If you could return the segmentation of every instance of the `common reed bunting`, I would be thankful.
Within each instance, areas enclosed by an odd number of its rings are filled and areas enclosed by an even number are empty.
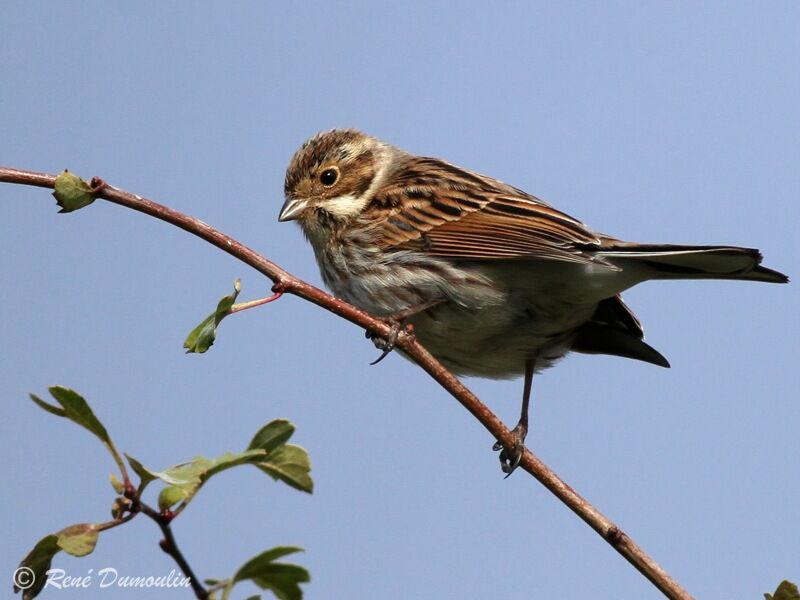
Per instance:
[[[520,421],[514,429],[515,447],[505,448],[496,443],[503,471],[510,474],[520,461],[528,428],[528,407],[533,374],[549,367],[570,351],[616,355],[668,367],[667,359],[643,341],[643,330],[637,318],[623,302],[619,293],[641,282],[653,279],[726,279],[784,283],[789,279],[782,273],[761,266],[759,250],[728,246],[689,246],[625,242],[600,233],[520,189],[435,158],[418,157],[353,129],[341,129],[317,134],[304,143],[291,160],[285,179],[285,201],[278,220],[297,220],[313,248],[324,282],[334,294],[374,315],[412,324],[418,341],[454,374],[498,378],[525,377]]]

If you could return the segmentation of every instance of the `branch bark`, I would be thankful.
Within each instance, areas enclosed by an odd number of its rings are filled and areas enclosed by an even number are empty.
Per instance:
[[[99,189],[97,196],[110,202],[138,211],[167,222],[203,239],[259,271],[273,281],[273,291],[292,294],[315,304],[381,337],[387,337],[391,330],[391,325],[299,279],[251,249],[199,220],[142,197],[96,181],[92,187]],[[533,476],[571,510],[591,527],[667,597],[676,600],[691,600],[692,596],[685,590],[626,534],[565,482],[531,452],[526,449],[519,466]],[[496,415],[410,335],[403,331],[398,335],[396,346],[412,359],[468,410],[490,433],[492,437],[512,447],[514,442],[509,430]],[[48,188],[54,188],[55,176],[36,172],[0,167],[0,181],[4,182]]]
[[[170,518],[147,505],[134,495],[131,499],[133,503],[133,511],[142,513],[146,515],[158,525],[162,532],[163,538],[159,544],[160,548],[167,554],[172,557],[183,573],[189,579],[190,585],[198,600],[205,600],[209,597],[209,593],[196,576],[188,562],[179,548],[176,541],[171,528],[171,518]]]

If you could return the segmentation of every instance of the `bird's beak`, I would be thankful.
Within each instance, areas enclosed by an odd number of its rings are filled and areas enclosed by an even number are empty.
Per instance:
[[[288,198],[282,207],[278,218],[279,222],[283,222],[297,219],[307,207],[309,203],[305,200],[301,199]]]

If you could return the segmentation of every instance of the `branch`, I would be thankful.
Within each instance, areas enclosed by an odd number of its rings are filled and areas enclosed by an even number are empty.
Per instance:
[[[132,499],[133,505],[132,511],[141,512],[153,520],[160,528],[164,537],[160,542],[159,545],[162,550],[173,558],[181,570],[188,579],[193,590],[196,596],[199,600],[205,600],[209,597],[209,593],[203,586],[195,575],[188,562],[178,547],[171,528],[170,524],[174,516],[160,513],[135,497]]]
[[[97,196],[111,202],[149,215],[172,224],[209,242],[265,275],[274,282],[273,289],[274,293],[289,293],[311,302],[383,338],[387,338],[391,332],[391,325],[299,279],[254,251],[201,221],[139,196],[110,186],[99,180],[93,180],[92,187],[98,190]],[[592,528],[662,592],[669,598],[676,600],[691,600],[692,596],[674,580],[625,533],[562,480],[538,458],[526,449],[519,466],[532,475],[569,508]],[[406,331],[400,331],[395,345],[422,368],[469,411],[494,437],[508,447],[515,445],[511,433],[498,417]],[[49,188],[54,188],[55,176],[46,174],[0,167],[0,181]]]

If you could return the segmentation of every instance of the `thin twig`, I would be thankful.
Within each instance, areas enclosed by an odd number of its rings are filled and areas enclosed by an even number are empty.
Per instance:
[[[130,485],[131,481],[126,466],[113,442],[109,442],[105,444],[111,453],[114,460],[118,467],[123,478],[123,482],[126,486]]]
[[[273,302],[281,297],[283,293],[279,292],[268,297],[241,303],[235,304],[232,306],[229,312],[231,314]]]
[[[188,562],[178,547],[170,525],[175,516],[162,514],[146,504],[137,499],[133,500],[135,510],[146,515],[154,521],[160,528],[164,537],[159,544],[162,550],[173,558],[183,573],[189,580],[191,586],[196,596],[200,600],[205,600],[209,597],[209,593],[200,582],[200,581],[195,575]]]
[[[262,273],[274,282],[273,291],[277,293],[290,293],[313,303],[385,339],[391,332],[391,324],[375,318],[353,306],[297,278],[259,254],[201,221],[141,197],[104,184],[101,180],[93,180],[92,187],[98,190],[99,197],[170,223],[209,242]],[[540,460],[526,449],[519,466],[532,475],[590,526],[661,591],[669,598],[676,600],[691,600],[692,596],[671,577],[626,534],[562,480]],[[515,444],[512,435],[499,418],[407,332],[401,330],[395,345],[417,363],[479,420],[495,439],[510,447]],[[49,188],[53,188],[55,179],[52,175],[0,167],[0,181]]]
[[[129,512],[124,516],[118,519],[114,519],[103,523],[97,524],[94,526],[97,531],[106,531],[114,528],[128,522],[133,519],[136,515],[136,513]]]

